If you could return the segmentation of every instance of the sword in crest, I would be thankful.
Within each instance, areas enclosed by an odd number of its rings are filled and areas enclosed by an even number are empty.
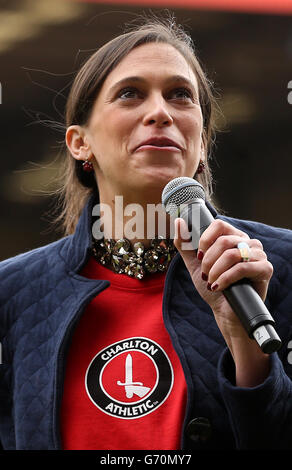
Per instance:
[[[143,383],[139,382],[133,382],[133,369],[132,358],[131,354],[128,354],[126,358],[125,365],[125,382],[117,381],[117,384],[125,387],[126,397],[128,398],[132,398],[134,394],[135,394],[142,398],[142,397],[146,395],[150,389],[151,388],[143,386]]]

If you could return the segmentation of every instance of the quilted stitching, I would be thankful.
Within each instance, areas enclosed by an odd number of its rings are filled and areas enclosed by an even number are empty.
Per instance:
[[[210,384],[215,384],[218,370],[218,362],[226,346],[214,320],[212,312],[192,286],[186,279],[190,275],[178,265],[178,271],[173,289],[176,293],[170,314],[170,321],[178,333],[180,343],[188,358],[188,368],[192,376],[194,385],[193,399],[194,401],[193,416],[203,416],[212,417],[214,429],[218,426],[217,442],[212,443],[215,447],[222,448],[227,443],[219,440],[223,430],[222,416],[227,416],[228,412],[217,387],[210,388]],[[292,271],[291,261],[292,257],[292,243],[291,232],[276,229],[256,224],[258,228],[253,230],[254,226],[251,222],[243,222],[233,219],[223,218],[228,222],[247,232],[251,238],[259,238],[269,254],[269,258],[273,264],[277,266],[270,284],[269,297],[272,312],[276,322],[278,332],[283,340],[283,346],[280,355],[285,363],[287,372],[291,373],[285,359],[286,349],[292,322],[292,291],[291,287]],[[266,230],[270,236],[258,236]],[[182,310],[181,305],[188,306]],[[284,239],[286,244],[280,244]],[[188,291],[185,286],[191,287]],[[228,429],[225,433],[228,437]],[[230,442],[226,445],[230,448]]]
[[[55,424],[52,413],[56,385],[55,368],[60,346],[68,326],[82,303],[97,291],[100,281],[92,281],[79,276],[77,267],[82,265],[88,256],[88,245],[90,238],[89,215],[91,211],[92,200],[83,213],[75,235],[0,263],[1,282],[0,299],[0,337],[3,347],[5,365],[0,367],[2,377],[0,434],[6,449],[53,449],[56,445],[53,434]],[[184,368],[189,371],[193,382],[192,415],[213,416],[214,427],[220,429],[221,434],[216,437],[218,446],[230,445],[233,439],[229,425],[226,407],[218,388],[209,386],[217,383],[217,365],[225,346],[210,309],[200,297],[189,281],[189,275],[184,268],[182,261],[178,257],[176,276],[171,279],[172,300],[166,321],[171,336],[181,354]],[[291,232],[245,221],[221,217],[248,233],[252,237],[258,237],[258,233],[262,233],[261,240],[269,254],[269,258],[277,267],[270,285],[269,300],[273,314],[279,325],[279,330],[287,342],[290,337],[292,312],[287,310],[292,304]],[[9,410],[7,405],[11,399],[12,388],[14,406]],[[286,369],[292,374],[291,366],[285,362]]]
[[[217,380],[217,366],[219,358],[225,348],[225,344],[216,324],[211,310],[201,298],[189,282],[185,281],[190,277],[183,267],[183,262],[181,261],[177,268],[177,273],[172,289],[177,294],[173,297],[169,315],[169,320],[177,333],[179,342],[185,353],[187,364],[187,368],[191,375],[193,384],[192,407],[192,414],[189,419],[198,416],[203,416],[211,418],[213,427],[216,433],[216,428],[224,429],[224,423],[222,426],[222,416],[226,415],[225,407],[221,396],[217,387],[210,387],[210,384],[216,384]],[[213,442],[214,447],[224,447],[224,442],[216,435],[217,443]],[[225,438],[229,435],[229,446],[233,439],[228,432],[226,418],[226,425]],[[219,419],[215,418],[216,413]],[[180,308],[183,304],[184,309]]]
[[[30,260],[26,255],[20,255],[14,259],[14,263],[4,261],[2,269],[4,284],[3,292],[12,291],[12,295],[7,298],[1,298],[1,313],[6,309],[10,312],[6,317],[6,331],[1,331],[1,339],[5,352],[10,348],[10,355],[5,354],[4,361],[8,361],[13,356],[12,369],[4,371],[3,381],[7,383],[13,382],[14,415],[17,421],[16,438],[16,448],[36,449],[53,448],[52,438],[48,424],[53,404],[54,365],[57,359],[58,346],[62,337],[62,332],[68,320],[68,312],[74,312],[73,306],[78,306],[85,290],[79,289],[79,281],[65,277],[65,265],[63,259],[58,256],[58,250],[63,246],[63,239],[48,250],[46,247],[38,249],[30,254]],[[97,284],[94,280],[81,284],[86,287],[85,293]],[[45,448],[43,442],[47,442]]]

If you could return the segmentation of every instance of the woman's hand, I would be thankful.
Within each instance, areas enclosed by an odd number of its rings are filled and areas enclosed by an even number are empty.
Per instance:
[[[200,239],[197,255],[186,242],[189,238],[187,226],[183,219],[179,218],[175,220],[177,237],[174,244],[180,252],[197,290],[205,301],[210,305],[219,328],[235,361],[237,372],[237,383],[243,386],[251,386],[263,381],[268,372],[268,358],[260,349],[256,342],[249,338],[241,323],[222,293],[225,288],[243,278],[249,278],[253,286],[263,300],[265,300],[269,283],[273,272],[273,268],[267,257],[259,240],[249,238],[247,234],[235,228],[231,225],[219,219],[215,220],[204,232]],[[243,262],[237,244],[243,241],[247,242],[250,248],[250,258],[248,262]]]

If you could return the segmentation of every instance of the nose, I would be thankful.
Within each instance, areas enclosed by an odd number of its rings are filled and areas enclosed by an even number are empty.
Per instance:
[[[162,95],[152,97],[152,98],[148,100],[147,107],[143,120],[143,125],[155,125],[158,127],[162,127],[169,126],[173,123],[173,119],[168,109],[167,104]]]

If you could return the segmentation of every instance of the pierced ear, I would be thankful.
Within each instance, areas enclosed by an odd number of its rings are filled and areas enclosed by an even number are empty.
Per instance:
[[[77,125],[69,126],[66,132],[66,144],[73,158],[77,160],[85,160],[88,158],[88,154],[90,147],[86,137],[84,127]]]

